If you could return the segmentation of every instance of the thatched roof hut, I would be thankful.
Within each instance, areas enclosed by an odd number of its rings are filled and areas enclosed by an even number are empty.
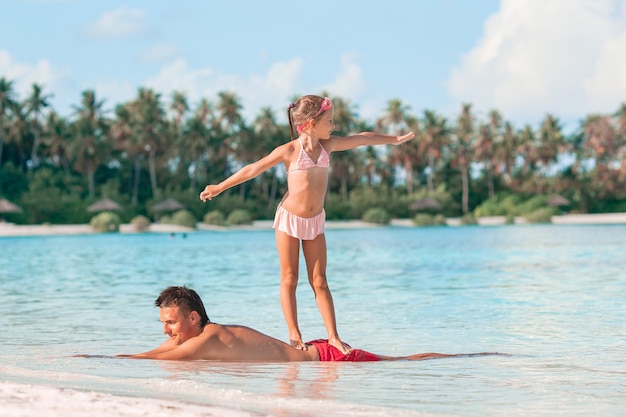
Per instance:
[[[423,211],[435,211],[441,209],[442,207],[441,203],[434,199],[429,197],[424,197],[410,204],[409,207],[410,210]]]
[[[116,202],[107,198],[103,198],[103,199],[98,201],[87,207],[87,211],[91,212],[114,211],[122,211],[122,206]]]
[[[547,203],[550,206],[558,207],[565,206],[569,206],[571,203],[568,199],[560,195],[556,194],[549,197]]]
[[[0,213],[17,213],[22,212],[22,208],[11,202],[3,198],[0,198]]]
[[[186,209],[184,205],[176,200],[171,198],[166,199],[161,202],[154,205],[151,209],[156,212],[171,211],[181,210]]]

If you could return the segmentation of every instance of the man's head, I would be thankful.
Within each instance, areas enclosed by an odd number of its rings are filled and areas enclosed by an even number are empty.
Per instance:
[[[197,336],[206,324],[210,322],[201,299],[195,291],[186,287],[171,286],[163,290],[155,302],[155,305],[160,308],[160,318],[164,326],[164,333],[171,337],[178,337],[181,343],[192,337]]]

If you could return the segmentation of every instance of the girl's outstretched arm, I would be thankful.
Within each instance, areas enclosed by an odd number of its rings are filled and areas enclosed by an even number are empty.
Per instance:
[[[403,135],[398,136],[382,134],[371,132],[363,132],[358,134],[345,137],[339,137],[335,136],[331,137],[331,151],[342,151],[352,149],[361,146],[368,146],[389,144],[394,145],[398,145],[414,138],[415,134],[411,131]]]
[[[278,147],[268,155],[256,162],[247,165],[217,185],[208,184],[200,194],[200,199],[204,202],[210,200],[229,188],[233,187],[254,178],[284,160],[284,156],[287,152],[287,148],[291,144],[286,144]]]

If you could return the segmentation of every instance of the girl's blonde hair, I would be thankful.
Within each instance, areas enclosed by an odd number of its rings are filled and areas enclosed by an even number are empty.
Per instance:
[[[294,127],[302,126],[314,120],[317,121],[324,112],[317,114],[321,108],[325,98],[317,95],[304,95],[294,103],[290,104],[287,109],[287,113],[290,127],[290,132],[291,140],[294,140]]]

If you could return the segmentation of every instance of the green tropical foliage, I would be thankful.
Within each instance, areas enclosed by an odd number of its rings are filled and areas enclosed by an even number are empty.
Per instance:
[[[252,224],[252,219],[251,215],[247,210],[243,209],[235,209],[228,215],[227,220],[227,224],[232,225],[248,225]]]
[[[141,215],[138,215],[133,218],[130,222],[130,223],[136,231],[140,232],[147,231],[149,228],[151,223],[149,219],[145,216]]]
[[[24,211],[4,216],[17,223],[86,223],[91,219],[86,207],[104,196],[116,200],[124,208],[118,213],[124,223],[140,215],[157,221],[174,221],[170,215],[157,216],[150,208],[167,197],[181,201],[193,219],[204,219],[208,212],[230,213],[244,209],[251,219],[270,219],[287,186],[284,168],[280,165],[204,204],[197,197],[206,183],[217,183],[246,164],[255,161],[289,139],[289,126],[284,114],[276,114],[269,108],[263,108],[249,121],[245,120],[240,98],[227,90],[193,104],[180,90],[164,96],[148,88],[139,88],[135,97],[124,103],[106,103],[92,90],[83,91],[71,115],[61,116],[50,106],[51,93],[35,83],[27,97],[18,97],[12,80],[0,76],[0,196],[20,205]],[[372,124],[359,116],[357,106],[343,97],[333,97],[337,135],[374,130],[393,134],[413,129],[417,139],[396,147],[377,146],[336,153],[332,155],[326,210],[328,219],[359,219],[373,206],[384,210],[393,218],[414,218],[417,213],[408,207],[422,197],[432,198],[442,206],[430,215],[465,216],[468,222],[485,215],[524,216],[561,211],[548,205],[547,197],[557,193],[570,201],[567,210],[577,212],[626,211],[626,102],[612,114],[581,115],[580,127],[567,136],[555,115],[548,115],[535,126],[515,126],[495,108],[482,119],[475,114],[471,104],[462,104],[458,115],[449,119],[431,109],[417,111],[398,98],[392,98]]]
[[[119,227],[121,223],[120,215],[112,212],[101,212],[93,217],[90,221],[90,225],[95,231],[100,232],[115,232],[119,231]]]
[[[187,210],[180,210],[176,212],[171,216],[171,224],[187,227],[195,229],[197,224],[197,220],[191,212]]]
[[[381,208],[369,208],[364,214],[362,218],[364,222],[383,225],[386,225],[390,223],[391,218],[389,214],[385,209]]]
[[[226,219],[224,215],[221,211],[217,210],[213,210],[205,214],[204,218],[203,216],[203,221],[205,224],[217,226],[225,226],[226,224]]]

